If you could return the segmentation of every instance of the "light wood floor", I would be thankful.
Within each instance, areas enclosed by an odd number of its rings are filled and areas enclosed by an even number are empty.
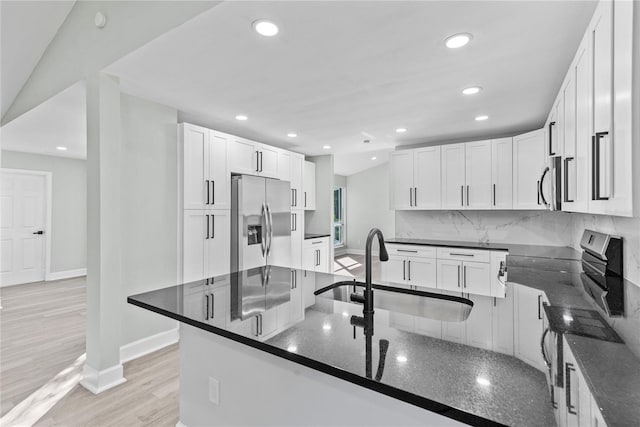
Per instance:
[[[85,352],[86,306],[86,281],[84,277],[50,282],[41,282],[0,288],[0,295],[3,307],[0,311],[0,410],[3,415],[69,365]]]
[[[178,345],[176,344],[124,364],[124,375],[128,382],[95,396],[79,385],[48,412],[35,426],[160,426],[174,427],[179,420],[179,384]]]

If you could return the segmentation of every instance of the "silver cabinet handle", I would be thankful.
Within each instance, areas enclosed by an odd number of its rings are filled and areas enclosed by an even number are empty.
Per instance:
[[[210,236],[213,240],[215,237],[215,215],[213,214],[210,215],[211,221],[211,232]]]
[[[451,252],[450,255],[453,256],[461,256],[472,257],[476,256],[474,254],[464,253],[455,253]]]
[[[206,235],[205,239],[209,239],[210,237],[210,229],[209,214],[205,215],[206,227]]]
[[[214,307],[214,302],[215,294],[210,294],[210,313],[210,317],[212,320],[215,316]]]
[[[259,172],[259,151],[256,150],[256,172]]]
[[[414,206],[418,207],[417,206],[417,187],[414,187]]]
[[[539,181],[538,190],[539,198],[543,199],[542,200],[542,204],[546,206],[550,206],[546,199],[544,195],[543,188],[544,178],[545,180],[546,175],[550,170],[551,169],[547,166],[544,170]]]
[[[410,199],[410,206],[413,206],[412,188],[409,189]]]
[[[260,172],[264,171],[263,170],[263,153],[261,150],[260,155]]]
[[[467,185],[466,188],[466,197],[467,201],[466,205],[469,206],[469,187],[471,186]]]
[[[403,280],[406,280],[406,260],[403,260]]]
[[[210,193],[209,180],[205,180],[206,194],[206,203],[204,204],[209,205],[210,203]]]
[[[411,268],[410,270],[411,265],[411,261],[409,259],[408,261],[408,280],[411,281]]]
[[[304,195],[304,206],[306,209],[307,205],[307,193],[305,190]]]
[[[492,198],[493,202],[493,206],[496,206],[496,185],[494,182],[493,186],[492,191],[493,189],[493,196]]]
[[[461,206],[464,206],[464,185],[461,185]]]
[[[215,203],[215,181],[211,180],[210,182],[211,186],[211,195],[210,204],[214,205]]]
[[[205,294],[205,321],[208,320],[209,320],[209,295],[207,294]]]
[[[538,320],[542,320],[541,309],[541,299],[542,295],[538,295]]]
[[[457,266],[458,280],[458,287],[460,287],[460,265]]]
[[[418,253],[418,251],[416,250],[409,250],[397,249],[397,252],[412,253]]]
[[[572,404],[571,399],[571,372],[575,370],[573,363],[566,362],[565,365],[566,387],[566,407],[568,413],[576,415],[578,411],[575,411],[575,405]]]
[[[467,266],[465,265],[463,268],[463,288],[465,288],[466,290],[467,284],[467,279],[466,270]]]

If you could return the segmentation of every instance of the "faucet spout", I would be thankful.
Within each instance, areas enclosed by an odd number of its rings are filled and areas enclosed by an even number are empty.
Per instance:
[[[382,262],[388,261],[389,257],[386,249],[382,232],[377,228],[372,228],[369,233],[366,241],[365,256],[365,282],[366,286],[364,294],[365,300],[363,311],[364,314],[373,313],[373,301],[372,278],[372,246],[374,237],[377,237],[379,244],[379,257]]]

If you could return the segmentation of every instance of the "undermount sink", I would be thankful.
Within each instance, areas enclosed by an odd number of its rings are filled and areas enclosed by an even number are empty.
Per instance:
[[[374,300],[374,309],[380,309],[388,311],[448,322],[461,322],[467,319],[473,306],[473,302],[465,298],[417,290],[391,287],[391,286],[373,284],[372,286],[375,291]],[[359,288],[364,288],[365,284],[354,280],[337,282],[331,285],[315,291],[314,294],[320,297],[333,300],[351,303],[350,295]]]

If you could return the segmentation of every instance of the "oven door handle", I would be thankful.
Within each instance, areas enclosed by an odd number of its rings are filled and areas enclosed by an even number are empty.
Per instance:
[[[542,357],[545,364],[548,369],[551,370],[551,363],[549,359],[546,354],[545,347],[545,340],[546,336],[550,331],[551,330],[547,327],[544,331],[542,335],[540,344]]]

